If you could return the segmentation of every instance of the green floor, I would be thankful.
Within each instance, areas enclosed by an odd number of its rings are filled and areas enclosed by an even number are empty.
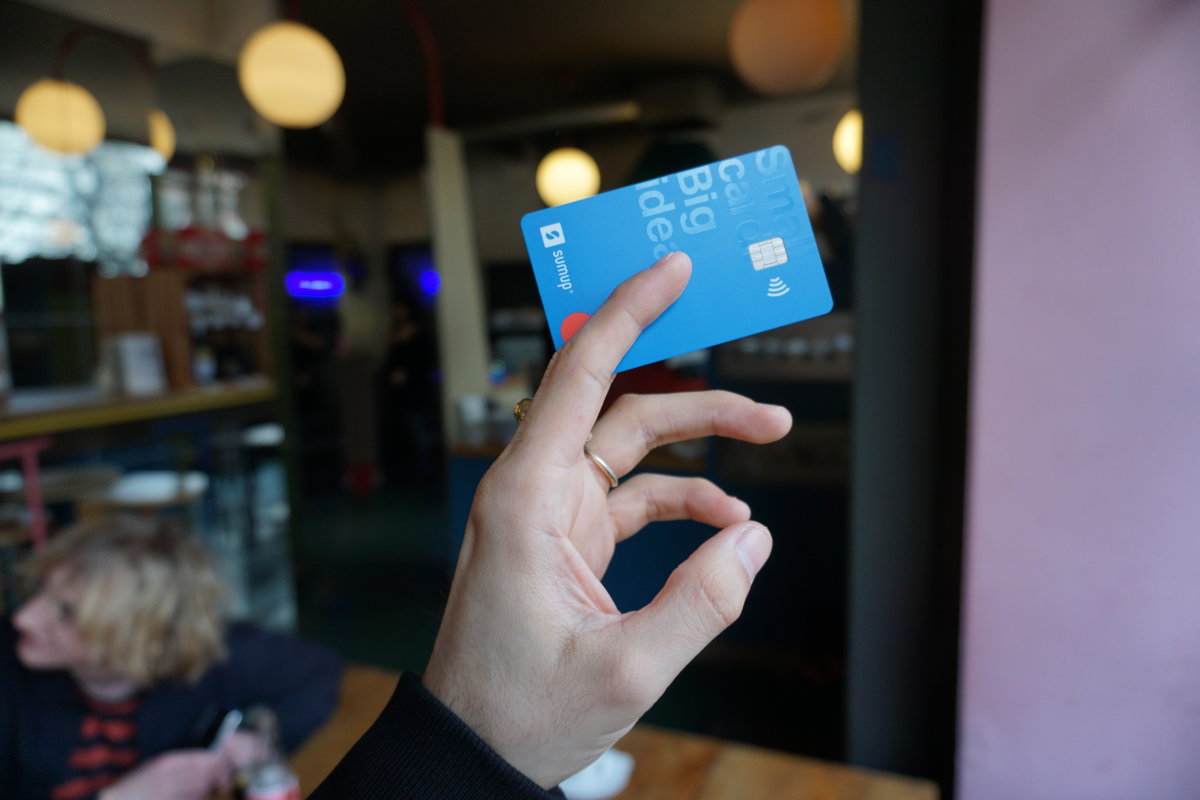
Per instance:
[[[307,499],[296,521],[296,552],[300,631],[305,636],[330,645],[349,660],[400,670],[420,671],[428,658],[448,588],[449,555],[446,549],[448,522],[444,502],[436,492],[387,490],[365,499],[339,494]]]
[[[325,643],[350,660],[398,670],[421,671],[429,656],[449,586],[450,564],[448,514],[443,497],[437,492],[388,490],[365,500],[339,494],[307,499],[296,519],[300,632],[303,636]],[[842,757],[841,675],[799,658],[780,652],[750,653],[736,647],[722,646],[720,641],[684,671],[644,719],[654,724],[827,758]]]

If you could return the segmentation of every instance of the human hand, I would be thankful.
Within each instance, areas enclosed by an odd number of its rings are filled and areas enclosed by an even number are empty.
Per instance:
[[[752,580],[769,555],[772,540],[764,527],[751,521],[749,507],[703,479],[639,474],[610,492],[607,477],[582,452],[585,442],[621,476],[632,470],[650,449],[665,443],[716,434],[758,443],[779,440],[791,426],[790,413],[724,391],[623,397],[597,421],[615,367],[643,329],[679,297],[691,273],[691,261],[682,254],[672,254],[625,282],[551,361],[524,423],[477,488],[444,618],[422,683],[513,766],[544,788],[552,787],[594,760],[626,733],[694,656],[739,616]],[[643,608],[621,614],[600,582],[618,542],[634,535],[649,521],[690,518],[721,529],[675,570],[656,598]]]
[[[229,791],[232,766],[221,754],[202,749],[182,749],[167,752],[148,761],[126,775],[119,781],[103,790],[98,796],[99,800],[205,800],[214,790]]]
[[[239,730],[234,733],[225,741],[220,750],[221,755],[234,771],[265,760],[270,754],[270,745],[266,737],[258,733],[245,730]]]

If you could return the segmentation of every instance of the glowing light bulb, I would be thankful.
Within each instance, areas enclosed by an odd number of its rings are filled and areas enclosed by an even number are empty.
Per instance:
[[[576,148],[567,147],[557,149],[547,154],[538,165],[535,181],[538,193],[542,200],[549,206],[555,206],[592,196],[600,189],[600,173],[595,161],[588,153]]]
[[[856,109],[852,109],[844,114],[835,129],[832,145],[835,158],[844,171],[850,174],[856,174],[862,166],[863,121],[861,113]]]
[[[159,109],[154,109],[149,112],[147,117],[150,146],[163,156],[164,161],[169,162],[175,152],[176,136],[174,128],[166,113]]]
[[[248,39],[239,56],[238,70],[239,82],[246,97],[257,112],[272,123],[289,128],[300,129],[314,127],[328,120],[336,111],[343,100],[345,88],[345,72],[339,55],[328,39],[310,27],[291,21],[280,21],[261,28]]]
[[[846,28],[837,0],[745,0],[735,12],[730,25],[729,50],[734,69],[748,86],[764,95],[780,95],[819,88],[831,78],[845,46]]]
[[[28,86],[17,100],[14,116],[16,123],[22,127],[35,142],[48,149],[65,154],[82,154],[90,151],[105,138],[105,119],[99,104],[91,93],[78,84],[54,79],[42,79]]]

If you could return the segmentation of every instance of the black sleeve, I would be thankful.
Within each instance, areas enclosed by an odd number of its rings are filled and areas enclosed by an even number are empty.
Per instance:
[[[506,762],[454,714],[423,687],[415,674],[404,673],[389,703],[371,727],[308,800],[334,800],[352,797],[358,800],[405,800],[409,798],[425,800],[547,800],[564,798],[559,789],[544,790]]]
[[[233,705],[244,709],[257,704],[264,704],[272,708],[279,717],[282,745],[290,753],[329,716],[337,702],[343,665],[340,659],[329,650],[289,635],[260,630],[246,625],[230,625],[227,641],[229,649],[229,679],[233,687]]]
[[[17,668],[15,652],[16,638],[12,632],[10,620],[6,617],[0,620],[0,787],[12,787],[17,785],[17,759],[16,755],[17,737]]]

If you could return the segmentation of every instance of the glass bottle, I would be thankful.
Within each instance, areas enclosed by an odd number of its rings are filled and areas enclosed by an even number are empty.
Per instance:
[[[263,743],[263,757],[247,769],[243,780],[239,780],[239,793],[244,800],[302,800],[298,777],[288,764],[283,754],[278,719],[274,712],[264,706],[252,710],[250,724]]]

